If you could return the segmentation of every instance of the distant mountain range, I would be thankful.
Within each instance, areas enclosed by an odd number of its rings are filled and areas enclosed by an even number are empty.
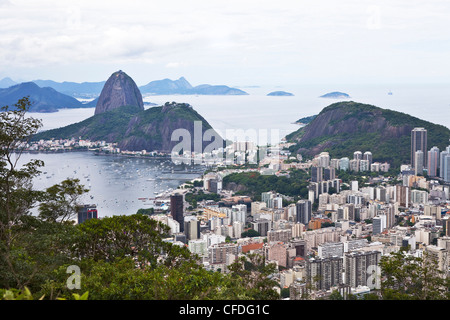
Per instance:
[[[42,88],[33,82],[26,82],[14,85],[8,88],[0,89],[0,106],[5,106],[7,105],[11,107],[20,99],[27,96],[29,97],[32,104],[29,111],[32,112],[56,112],[62,108],[77,108],[90,107],[90,105],[81,102],[73,97],[61,93],[52,88],[48,87]]]
[[[18,83],[14,81],[11,78],[7,77],[0,80],[0,88],[7,88],[16,84]]]
[[[50,80],[32,80],[40,87],[50,87],[61,93],[75,97],[82,98],[88,98],[97,97],[101,91],[106,81],[96,82],[84,82],[80,83],[72,82],[57,82]]]
[[[183,94],[192,95],[190,94],[203,95],[247,95],[248,93],[239,89],[233,88],[223,85],[212,85],[206,84],[200,85],[193,87],[183,76],[177,80],[173,80],[167,79],[152,81],[146,85],[139,87],[140,91],[144,94],[160,95]]]
[[[29,95],[33,105],[30,112],[55,112],[59,109],[68,108],[83,108],[96,107],[98,99],[106,81],[96,82],[84,82],[80,83],[72,82],[57,82],[50,80],[34,80],[29,82],[17,83],[9,78],[3,78],[0,82],[0,106],[12,105],[19,99]],[[223,85],[211,85],[205,84],[193,87],[183,76],[177,80],[173,80],[167,79],[152,81],[143,86],[139,87],[140,93],[152,95],[248,95],[245,91]],[[90,99],[94,99],[89,102],[85,103],[80,102],[80,98]]]
[[[166,95],[175,94],[188,94],[211,95],[245,95],[249,94],[242,90],[223,85],[214,85],[204,84],[193,87],[183,76],[177,80],[164,79],[152,81],[145,85],[139,87],[142,94]],[[40,87],[50,87],[61,93],[79,98],[89,98],[98,97],[106,81],[96,82],[84,82],[80,83],[63,81],[65,82],[58,82],[51,80],[32,80]],[[7,88],[18,83],[7,77],[0,80],[0,88]]]

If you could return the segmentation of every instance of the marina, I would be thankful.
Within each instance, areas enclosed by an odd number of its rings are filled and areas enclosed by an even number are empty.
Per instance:
[[[89,191],[82,198],[82,202],[86,204],[97,204],[99,217],[118,215],[128,215],[136,213],[141,208],[158,207],[162,205],[156,200],[170,197],[171,192],[177,188],[183,183],[201,175],[205,168],[201,166],[186,169],[186,165],[177,165],[167,159],[150,159],[115,156],[96,156],[90,152],[69,152],[67,153],[32,153],[34,154],[24,153],[19,160],[19,164],[23,164],[33,159],[39,159],[44,161],[45,165],[41,170],[41,174],[35,179],[34,184],[35,189],[40,190],[47,188],[68,178],[77,178]]]

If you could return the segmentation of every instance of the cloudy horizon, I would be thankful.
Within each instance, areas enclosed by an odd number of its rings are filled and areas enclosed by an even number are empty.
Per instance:
[[[358,1],[354,0],[334,1],[235,1],[177,0],[155,1],[108,1],[0,0],[0,62],[0,78],[9,77],[16,81],[29,81],[39,79],[50,79],[56,81],[93,82],[106,80],[112,73],[120,69],[126,72],[140,85],[163,78],[177,79],[183,76],[194,85],[205,83],[237,86],[256,85],[293,85],[311,83],[447,83],[449,76],[450,3],[443,1]]]

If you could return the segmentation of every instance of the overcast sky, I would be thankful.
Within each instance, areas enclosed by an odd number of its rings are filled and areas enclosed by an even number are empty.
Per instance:
[[[392,0],[388,1],[336,0],[254,0],[190,0],[138,1],[110,0],[106,1],[0,0],[0,79],[7,76],[16,81],[27,81],[37,79],[51,79],[57,81],[102,81],[119,68],[127,73],[140,85],[163,78],[176,79],[184,75],[193,85],[205,83],[242,86],[249,85],[289,85],[311,83],[448,83],[450,72],[450,1],[446,0]]]

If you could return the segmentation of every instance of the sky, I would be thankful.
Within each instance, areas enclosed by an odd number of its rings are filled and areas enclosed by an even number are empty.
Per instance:
[[[163,78],[177,79],[183,75],[192,84],[223,84],[233,86],[271,85],[326,84],[448,83],[450,74],[450,1],[429,0],[425,1],[411,0],[370,1],[358,0],[270,0],[167,0],[161,1],[147,0],[109,1],[97,0],[60,1],[48,0],[0,0],[0,78],[9,77],[18,82],[39,79],[80,82],[105,80],[115,71],[122,70],[131,76],[139,86]]]

